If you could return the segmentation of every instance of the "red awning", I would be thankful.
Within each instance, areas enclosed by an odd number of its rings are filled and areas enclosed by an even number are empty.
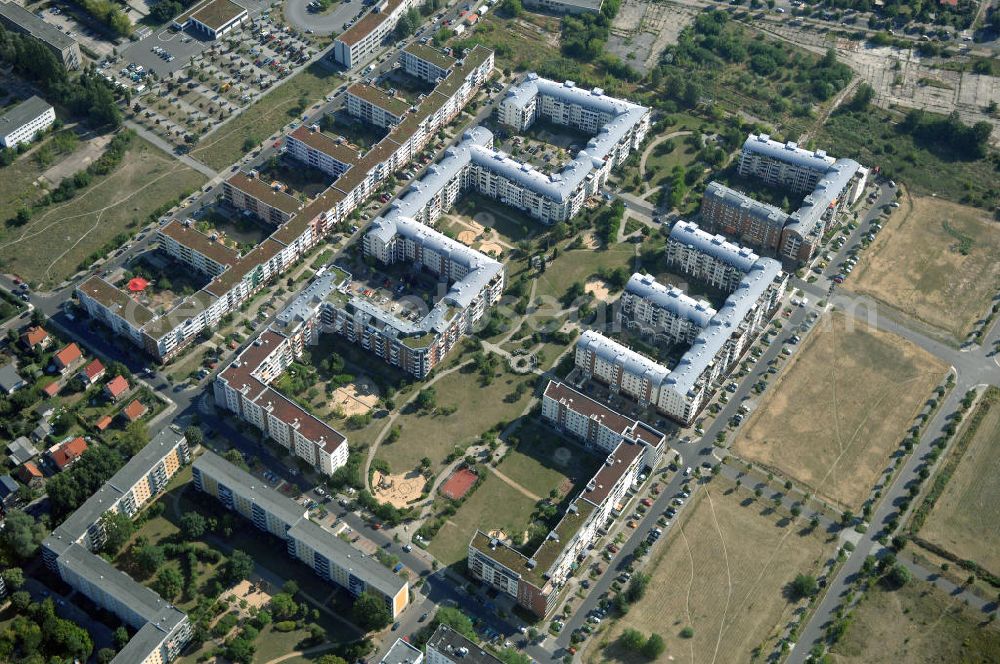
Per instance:
[[[128,282],[128,290],[131,292],[141,292],[145,290],[149,285],[148,281],[140,277],[135,277]]]

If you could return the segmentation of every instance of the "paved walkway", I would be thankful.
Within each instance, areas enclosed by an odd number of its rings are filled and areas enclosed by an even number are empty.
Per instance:
[[[307,655],[321,654],[337,648],[339,644],[330,643],[301,650],[297,650],[270,660],[264,664],[276,664],[290,659]]]
[[[219,173],[200,161],[197,160],[187,154],[178,154],[173,146],[159,136],[151,132],[132,120],[126,120],[124,123],[128,128],[134,130],[139,136],[164,152],[188,166],[200,172],[210,179],[215,178]]]

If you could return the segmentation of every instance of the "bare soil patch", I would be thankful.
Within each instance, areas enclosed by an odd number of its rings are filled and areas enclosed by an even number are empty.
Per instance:
[[[930,197],[913,197],[906,195],[871,247],[863,253],[856,270],[846,284],[854,291],[870,296],[947,333],[958,341],[964,341],[978,319],[986,313],[992,299],[1000,288],[1000,227],[981,210]]]
[[[737,455],[777,470],[841,506],[857,510],[935,386],[942,380],[947,367],[931,354],[900,337],[871,328],[859,320],[837,313],[823,317],[792,357],[790,365],[763,397],[733,447]]]
[[[585,284],[584,289],[586,293],[590,294],[596,299],[603,302],[611,302],[611,295],[610,288],[604,280],[599,278],[590,278]]]
[[[332,410],[340,410],[346,418],[355,415],[365,415],[377,405],[379,397],[378,388],[371,379],[361,376],[351,383],[334,391],[330,406]]]
[[[385,475],[376,470],[373,476],[374,497],[381,502],[387,502],[398,508],[406,508],[410,502],[420,498],[427,480],[419,471],[411,471],[405,474]]]

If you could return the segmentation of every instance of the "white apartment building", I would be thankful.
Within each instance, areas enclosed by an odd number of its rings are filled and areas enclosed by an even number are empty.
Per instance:
[[[728,241],[722,235],[712,235],[700,229],[697,224],[681,220],[674,225],[669,235],[666,250],[667,261],[673,267],[677,268],[684,274],[725,292],[731,292],[736,288],[753,265],[760,257],[750,249]]]
[[[652,276],[635,273],[629,280],[620,299],[616,315],[618,322],[627,328],[660,341],[690,344],[709,323],[716,312],[707,301],[693,299],[676,287],[660,284]]]
[[[689,425],[722,380],[763,328],[779,301],[787,279],[777,261],[746,253],[742,248],[722,242],[702,232],[679,224],[673,229],[686,237],[695,230],[698,243],[683,242],[683,250],[691,253],[688,263],[676,263],[693,276],[715,278],[715,285],[731,293],[722,307],[709,316],[695,304],[670,295],[670,289],[643,275],[634,275],[619,310],[620,320],[629,325],[633,320],[641,327],[656,321],[662,335],[690,335],[695,329],[680,324],[678,317],[700,327],[676,366],[670,369],[593,330],[586,330],[577,341],[575,363],[586,378],[596,378],[611,388],[634,399],[643,407],[652,405],[660,412]],[[734,286],[729,272],[735,264],[746,268]]]
[[[743,145],[738,168],[739,175],[758,178],[773,186],[783,187],[797,193],[809,192],[800,208],[788,216],[781,234],[778,253],[781,257],[801,264],[807,262],[814,256],[828,224],[838,212],[855,203],[863,193],[869,170],[851,159],[835,159],[822,150],[811,151],[801,148],[794,142],[780,143],[763,134],[758,135],[750,134]]]
[[[364,83],[356,83],[347,88],[346,105],[349,114],[375,126],[386,128],[398,125],[411,109],[410,104],[402,98],[390,96],[378,88]]]
[[[406,73],[431,83],[436,82],[447,75],[448,71],[455,65],[456,59],[428,45],[415,42],[406,46],[400,53],[399,60]]]
[[[52,126],[56,118],[53,107],[38,96],[32,96],[4,113],[0,118],[0,145],[4,148],[14,148],[23,143],[30,143],[35,137],[37,133],[45,130]]]
[[[316,127],[298,129],[287,136],[286,148],[291,155],[336,177],[335,183],[310,202],[294,209],[287,197],[278,192],[263,191],[263,183],[244,177],[226,182],[227,203],[279,224],[270,237],[245,255],[235,258],[219,253],[221,244],[177,221],[163,232],[164,250],[202,272],[211,274],[227,263],[231,263],[205,287],[162,315],[150,310],[113,285],[95,277],[76,290],[84,309],[160,361],[165,363],[192,341],[202,329],[216,325],[223,315],[235,309],[289,267],[369,197],[378,183],[412,160],[438,128],[450,121],[486,80],[493,67],[493,51],[478,46],[468,51],[431,94],[426,95],[414,110],[381,141],[363,155],[341,140],[321,134]]]
[[[191,637],[191,625],[186,615],[154,592],[115,568],[95,553],[105,543],[104,516],[111,511],[133,517],[165,490],[168,482],[190,459],[187,440],[167,429],[158,434],[43,541],[41,553],[46,566],[66,583],[102,608],[113,613],[137,631],[111,664],[163,664],[176,658]]]
[[[292,339],[269,329],[243,350],[231,364],[218,374],[212,386],[217,406],[232,412],[261,431],[266,436],[308,463],[319,472],[328,476],[347,463],[348,445],[344,436],[268,385],[280,376],[304,349]]]
[[[286,137],[284,149],[285,153],[333,177],[339,177],[359,161],[360,153],[344,139],[331,137],[321,131],[317,125],[298,127]]]
[[[216,236],[208,236],[193,228],[190,223],[173,220],[157,230],[157,240],[160,250],[204,274],[213,277],[220,275],[235,264],[239,258],[238,252],[222,243]]]
[[[382,44],[394,30],[400,19],[410,8],[420,4],[415,0],[379,0],[372,5],[371,10],[335,39],[331,53],[334,60],[349,70],[377,51]]]
[[[307,565],[323,580],[341,587],[355,597],[368,590],[382,597],[393,619],[399,616],[409,603],[409,583],[375,560],[310,520],[306,509],[295,501],[273,490],[251,475],[208,450],[193,463],[193,482],[198,490],[215,498],[225,507],[250,521],[256,528],[279,539],[290,556]]]
[[[426,647],[426,664],[502,664],[500,660],[482,648],[476,643],[463,636],[447,625],[440,624],[427,642]]]

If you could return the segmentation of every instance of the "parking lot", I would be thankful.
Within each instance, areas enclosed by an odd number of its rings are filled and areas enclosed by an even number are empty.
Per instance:
[[[95,27],[91,27],[85,18],[77,18],[77,12],[82,12],[82,10],[64,5],[62,6],[52,6],[44,10],[32,10],[46,21],[78,41],[82,47],[91,51],[101,57],[106,57],[112,54],[117,41],[109,40],[110,35]],[[126,39],[121,43],[127,43]]]
[[[130,46],[118,58],[102,63],[101,68],[105,76],[117,85],[132,90],[136,121],[176,146],[190,144],[214,130],[240,110],[260,98],[267,90],[305,65],[315,54],[303,35],[294,30],[278,28],[267,18],[262,17],[253,29],[249,25],[228,34],[225,38],[210,42],[202,41],[188,33],[165,28]]]

